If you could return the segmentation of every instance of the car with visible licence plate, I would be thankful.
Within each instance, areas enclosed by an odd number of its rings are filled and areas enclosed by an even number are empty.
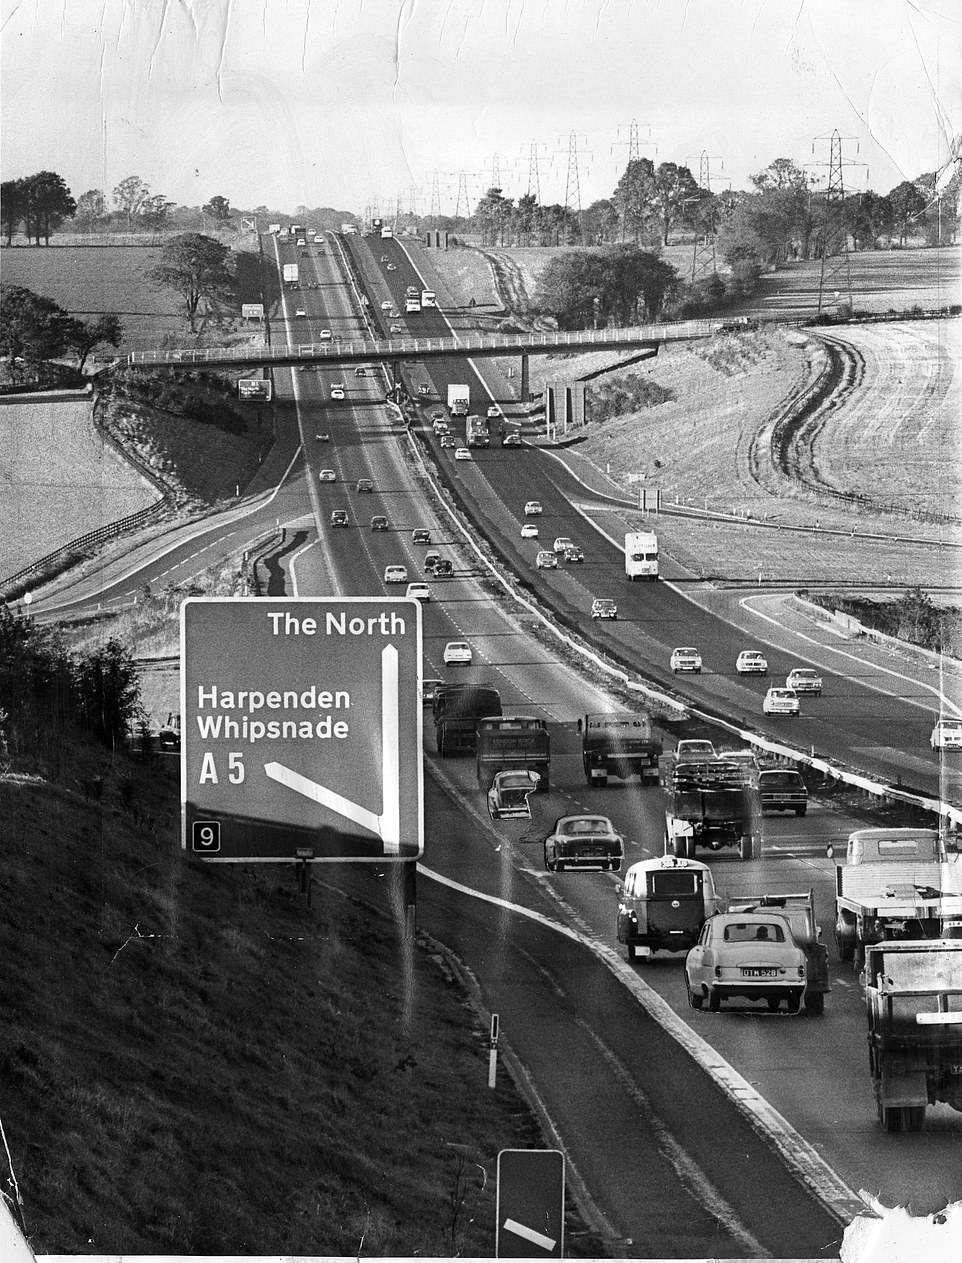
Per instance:
[[[408,583],[408,572],[406,566],[397,564],[389,565],[385,568],[383,580],[385,584],[404,583]]]
[[[768,661],[760,651],[747,650],[740,652],[736,660],[736,674],[755,674],[765,676],[768,671]]]
[[[670,669],[676,674],[683,672],[702,673],[702,658],[700,652],[695,647],[678,647],[673,650],[670,659]]]
[[[800,706],[798,694],[794,690],[786,688],[772,687],[767,692],[763,702],[763,715],[788,715],[797,717],[800,713]]]
[[[940,718],[936,722],[930,735],[930,745],[933,750],[962,749],[962,720],[946,718]]]
[[[600,815],[579,814],[560,816],[544,841],[545,867],[550,872],[559,872],[571,869],[620,872],[624,855],[623,838],[608,818]]]
[[[820,696],[823,688],[823,681],[818,672],[809,668],[793,668],[786,678],[785,687],[794,691],[798,694]]]
[[[723,1001],[737,997],[753,1001],[764,1000],[771,1011],[777,1010],[783,1001],[790,1013],[798,1013],[806,984],[806,956],[795,940],[784,918],[773,914],[716,913],[705,921],[696,944],[687,954],[685,965],[686,986],[690,1007],[700,1010],[706,1002],[710,1011],[719,1012]]]
[[[557,556],[555,552],[548,550],[539,550],[536,557],[536,566],[538,569],[553,568],[557,568],[558,564]]]
[[[450,641],[445,646],[442,657],[445,665],[470,665],[473,660],[473,652],[469,643],[465,641]]]
[[[608,598],[597,598],[592,601],[591,610],[591,619],[613,620],[617,619],[617,605],[615,601]]]

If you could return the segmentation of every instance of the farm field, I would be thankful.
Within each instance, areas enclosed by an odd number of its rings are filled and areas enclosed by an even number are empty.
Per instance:
[[[101,439],[91,422],[89,401],[53,403],[4,404],[0,409],[0,487],[6,488],[0,496],[0,578],[6,577],[71,540],[142,508],[158,499],[158,492]]]

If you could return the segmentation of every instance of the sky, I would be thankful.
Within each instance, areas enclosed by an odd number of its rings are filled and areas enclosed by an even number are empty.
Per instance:
[[[689,166],[697,180],[703,170],[713,191],[750,187],[749,176],[783,156],[827,179],[832,131],[840,135],[845,188],[882,191],[946,163],[952,139],[962,131],[962,5],[948,0],[0,0],[0,172],[5,180],[47,169],[61,173],[74,195],[137,175],[174,203],[197,206],[219,193],[240,209],[330,206],[347,211],[452,213],[496,182],[513,198],[534,187],[543,202],[585,206],[612,193],[635,135],[640,156]]]

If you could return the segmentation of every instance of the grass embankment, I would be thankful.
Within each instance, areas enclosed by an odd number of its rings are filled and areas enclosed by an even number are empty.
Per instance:
[[[182,859],[177,843],[177,761],[139,763],[120,755],[108,760],[80,746],[64,751],[69,783],[6,774],[0,780],[4,864],[0,873],[0,948],[4,961],[4,1020],[0,1027],[0,1110],[33,1246],[42,1253],[268,1254],[438,1256],[491,1254],[495,1160],[499,1149],[541,1144],[532,1120],[502,1075],[497,1091],[487,1090],[486,1033],[428,943],[405,941],[403,926],[365,905],[385,906],[397,871],[350,873],[363,898],[346,897],[323,880],[339,874],[328,867],[308,909],[292,870],[261,866],[196,867]],[[98,771],[105,779],[100,801],[81,792]]]

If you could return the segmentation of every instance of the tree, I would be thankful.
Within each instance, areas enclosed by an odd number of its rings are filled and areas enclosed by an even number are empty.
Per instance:
[[[891,203],[888,198],[877,194],[870,190],[866,191],[847,200],[848,225],[857,249],[861,247],[875,248],[879,237],[888,234],[891,230],[893,218]]]
[[[144,203],[150,195],[149,185],[137,176],[130,176],[121,181],[113,191],[113,198],[120,213],[126,216],[128,230],[132,232],[135,220],[140,213]]]
[[[173,237],[164,247],[159,265],[147,271],[146,277],[158,286],[174,289],[183,299],[191,332],[196,332],[195,321],[197,311],[202,298],[208,303],[232,296],[232,282],[226,266],[229,248],[216,240],[201,234],[189,233]]]
[[[632,243],[624,243],[597,251],[578,251],[565,253],[552,260],[542,273],[537,290],[537,305],[541,311],[555,316],[560,327],[568,329],[585,328],[598,321],[629,325],[639,319],[654,320],[662,311],[667,300],[675,290],[678,278],[675,269],[650,252],[642,250]]]
[[[202,207],[203,213],[218,222],[223,223],[227,223],[231,218],[231,212],[229,200],[220,195],[215,195],[209,202]]]
[[[2,181],[0,185],[0,222],[2,222],[2,230],[6,237],[6,245],[11,246],[13,236],[17,231],[26,213],[27,205],[23,179]]]
[[[92,189],[80,195],[77,202],[74,218],[79,227],[84,231],[90,232],[101,226],[107,218],[108,213],[105,196],[102,190]]]
[[[689,169],[673,163],[662,163],[655,171],[650,196],[651,203],[656,209],[661,225],[661,239],[663,245],[668,246],[670,229],[678,219],[684,216],[686,202],[691,198],[699,196],[700,190]]]
[[[654,210],[652,198],[654,187],[655,170],[652,162],[646,157],[629,162],[615,189],[612,199],[621,217],[621,233],[623,241],[630,239],[637,242],[648,229]]]
[[[63,221],[73,215],[76,209],[76,202],[62,177],[55,172],[43,171],[25,178],[22,182],[25,199],[24,220],[28,236],[33,238],[35,244],[39,246],[42,238],[48,247],[51,234],[59,228]]]
[[[911,181],[904,181],[893,189],[887,196],[892,212],[893,231],[897,234],[900,244],[904,244],[909,233],[914,228],[916,219],[924,212],[926,205],[926,198]]]
[[[140,220],[144,227],[157,231],[165,225],[170,211],[175,204],[167,200],[163,195],[157,194],[145,198],[140,209]]]
[[[78,371],[83,372],[87,357],[97,345],[108,344],[118,348],[122,339],[123,331],[119,316],[114,313],[105,313],[94,320],[85,322],[75,318],[70,321],[67,337],[67,347],[75,351],[79,358]]]
[[[0,290],[0,354],[9,358],[11,369],[16,373],[18,359],[31,367],[62,355],[68,346],[71,333],[71,318],[52,300],[22,287],[2,286]]]

